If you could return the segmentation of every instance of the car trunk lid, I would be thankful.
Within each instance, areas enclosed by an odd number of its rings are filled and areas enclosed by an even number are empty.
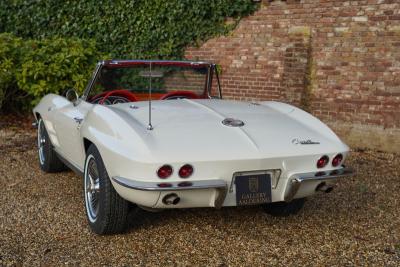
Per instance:
[[[189,161],[202,160],[214,160],[247,159],[318,154],[337,150],[337,143],[312,128],[289,115],[296,110],[289,105],[279,108],[273,106],[241,102],[212,99],[202,100],[179,99],[179,100],[152,101],[152,118],[153,130],[146,130],[148,122],[148,102],[129,103],[110,106],[115,112],[120,113],[125,120],[136,129],[141,128],[143,139],[156,160],[173,162],[185,159]],[[237,127],[225,125],[221,122],[228,118],[237,119],[245,124]]]

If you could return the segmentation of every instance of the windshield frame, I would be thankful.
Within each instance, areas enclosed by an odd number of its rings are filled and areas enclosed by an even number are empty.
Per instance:
[[[207,97],[211,99],[216,97],[211,96],[212,83],[213,75],[217,70],[216,65],[211,63],[206,62],[194,61],[179,61],[157,60],[109,60],[98,62],[90,80],[81,98],[83,100],[87,102],[87,98],[90,92],[99,76],[99,74],[103,68],[127,68],[140,65],[144,66],[152,64],[156,65],[167,66],[177,66],[191,68],[202,68],[206,67],[208,70],[206,80],[206,84],[205,89],[207,93]],[[217,87],[219,98],[223,99],[220,85],[217,72]]]

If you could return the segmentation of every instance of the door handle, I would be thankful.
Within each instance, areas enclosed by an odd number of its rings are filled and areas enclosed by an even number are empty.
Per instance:
[[[74,118],[75,122],[79,124],[81,124],[81,123],[83,120],[83,118],[75,117]]]

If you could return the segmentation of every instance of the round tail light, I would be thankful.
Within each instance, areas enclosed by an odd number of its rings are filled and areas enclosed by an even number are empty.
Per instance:
[[[179,176],[182,178],[187,178],[192,175],[193,171],[193,167],[189,164],[186,164],[180,168],[179,172]]]
[[[317,168],[321,168],[325,167],[328,163],[329,161],[329,157],[325,155],[321,157],[317,162]]]
[[[164,179],[168,178],[173,172],[173,170],[171,166],[169,165],[164,165],[157,170],[157,174],[159,178]]]
[[[343,155],[342,154],[338,154],[333,158],[332,162],[332,166],[336,167],[340,165],[343,159]]]

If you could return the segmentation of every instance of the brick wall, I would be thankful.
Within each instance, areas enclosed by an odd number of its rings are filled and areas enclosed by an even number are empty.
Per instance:
[[[197,72],[192,70],[180,70],[182,71],[177,71],[170,74],[164,76],[164,83],[163,88],[169,91],[191,91],[201,96],[204,92],[204,86],[206,82],[206,71],[201,72]]]
[[[263,1],[259,10],[251,16],[242,19],[236,28],[231,34],[210,40],[198,47],[191,47],[186,50],[186,58],[191,59],[209,60],[222,65],[222,87],[225,98],[241,100],[276,100],[290,103],[302,107],[333,127],[343,139],[353,146],[400,152],[400,0],[370,0],[350,1],[328,0]]]

